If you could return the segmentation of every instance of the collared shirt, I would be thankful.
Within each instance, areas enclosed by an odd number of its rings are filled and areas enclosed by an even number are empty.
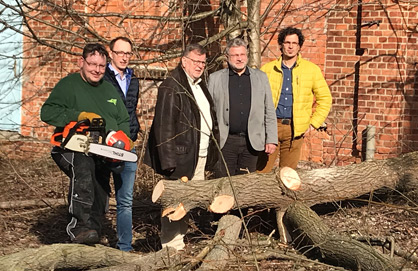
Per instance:
[[[276,114],[277,118],[284,119],[291,119],[292,117],[293,98],[292,79],[292,69],[293,69],[295,65],[294,65],[290,68],[283,64],[283,62],[282,61],[281,66],[283,74],[283,80],[280,98],[279,99],[278,105],[276,109]]]
[[[251,86],[250,73],[248,67],[247,67],[243,74],[239,75],[231,69],[229,69],[229,133],[232,134],[247,133],[248,120],[251,106]]]
[[[194,80],[185,72],[191,89],[196,102],[199,109],[200,115],[200,127],[198,127],[200,130],[199,155],[201,157],[206,157],[208,152],[209,143],[210,135],[212,128],[212,118],[210,112],[210,104],[203,91],[199,84],[201,82],[201,78]]]
[[[125,97],[126,97],[127,92],[130,82],[132,75],[128,68],[125,69],[123,75],[124,73],[123,79],[121,76],[119,72],[115,70],[115,68],[109,62],[109,68],[114,72],[116,80],[117,80],[120,87],[123,92]]]

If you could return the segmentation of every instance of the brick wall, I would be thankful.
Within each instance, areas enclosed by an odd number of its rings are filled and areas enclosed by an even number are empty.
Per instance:
[[[361,161],[365,148],[364,132],[368,125],[376,126],[376,149],[375,158],[382,159],[418,149],[417,48],[417,28],[418,20],[417,7],[409,3],[395,3],[391,1],[364,1],[360,9],[356,1],[317,1],[295,0],[278,2],[269,13],[261,30],[262,64],[272,60],[280,55],[277,39],[278,29],[290,25],[302,28],[306,39],[302,52],[303,57],[315,63],[322,69],[333,95],[333,107],[328,120],[328,132],[313,132],[307,135],[303,151],[303,159],[319,163],[340,165]],[[80,22],[76,22],[65,13],[55,12],[52,22],[71,27],[72,32],[57,32],[52,28],[35,22],[33,29],[40,37],[59,38],[54,44],[70,54],[51,49],[45,46],[35,46],[26,39],[24,50],[30,58],[24,61],[25,76],[23,84],[22,124],[21,135],[26,139],[34,138],[37,142],[47,144],[52,128],[39,121],[39,109],[58,80],[71,72],[77,71],[77,55],[87,40],[97,40],[96,32],[108,40],[119,35],[127,35],[136,43],[136,56],[132,60],[136,73],[141,76],[141,95],[138,113],[142,128],[146,131],[151,125],[156,96],[156,88],[165,73],[177,65],[178,61],[164,58],[165,53],[179,53],[174,50],[191,41],[201,40],[222,30],[219,17],[215,16],[183,26],[182,22],[171,21],[159,22],[149,17],[126,18],[109,16],[93,17],[84,17],[87,30],[79,28]],[[217,1],[201,1],[201,6],[188,5],[173,9],[170,3],[184,5],[184,1],[157,1],[153,0],[121,1],[106,1],[93,12],[93,7],[80,4],[73,6],[81,12],[92,14],[116,12],[131,16],[163,15],[167,18],[194,10],[209,11],[218,7]],[[209,45],[209,68],[213,68],[223,63],[216,62],[224,46],[224,41]],[[0,148],[7,151],[12,145],[6,142]],[[241,1],[241,10],[246,12],[246,1]],[[149,61],[156,56],[163,57],[156,63]],[[262,12],[270,1],[262,1]],[[380,20],[379,24],[361,25]],[[39,155],[46,149],[39,147]],[[23,145],[13,145],[21,149]]]
[[[332,111],[329,118],[331,138],[323,141],[323,161],[328,164],[333,162],[339,164],[357,162],[364,158],[364,153],[366,141],[364,135],[368,124],[376,127],[376,148],[375,159],[381,159],[395,156],[403,152],[418,150],[418,144],[416,136],[417,118],[417,112],[412,109],[417,108],[418,102],[416,90],[417,36],[416,26],[418,21],[418,8],[407,4],[395,4],[391,1],[384,1],[382,5],[369,1],[363,1],[362,7],[346,4],[339,7],[339,11],[330,12],[327,23],[328,27],[326,50],[325,76],[330,85],[334,99]],[[360,22],[364,26],[360,27],[356,22]]]

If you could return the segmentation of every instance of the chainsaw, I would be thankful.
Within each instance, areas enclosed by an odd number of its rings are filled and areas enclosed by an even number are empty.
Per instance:
[[[105,121],[103,118],[96,118],[91,121],[87,119],[76,122],[71,122],[65,126],[62,132],[57,132],[53,134],[50,141],[53,145],[76,152],[83,152],[87,154],[93,154],[119,161],[137,162],[138,156],[134,153],[130,152],[129,139],[122,131],[110,131],[106,136]]]

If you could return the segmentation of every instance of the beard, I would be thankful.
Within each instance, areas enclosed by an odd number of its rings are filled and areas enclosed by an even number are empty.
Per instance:
[[[241,72],[245,71],[246,67],[246,63],[245,66],[244,63],[239,66],[243,66],[241,69],[241,67],[237,67],[237,66],[230,63],[228,63],[230,69],[231,69],[237,73],[241,73]]]

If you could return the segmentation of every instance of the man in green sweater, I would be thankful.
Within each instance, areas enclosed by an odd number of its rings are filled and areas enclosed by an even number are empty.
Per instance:
[[[62,130],[68,123],[85,119],[103,118],[106,123],[106,131],[113,130],[121,130],[129,137],[130,133],[128,112],[115,88],[109,83],[103,80],[108,54],[104,46],[100,44],[87,44],[78,63],[81,72],[69,75],[59,81],[41,108],[41,120],[56,127],[56,132]],[[71,220],[67,226],[66,231],[72,241],[76,243],[93,244],[99,242],[103,219],[110,190],[109,182],[111,169],[103,159],[96,156],[89,156],[84,153],[67,150],[55,146],[50,154],[60,168],[70,179],[70,187],[68,197]]]

